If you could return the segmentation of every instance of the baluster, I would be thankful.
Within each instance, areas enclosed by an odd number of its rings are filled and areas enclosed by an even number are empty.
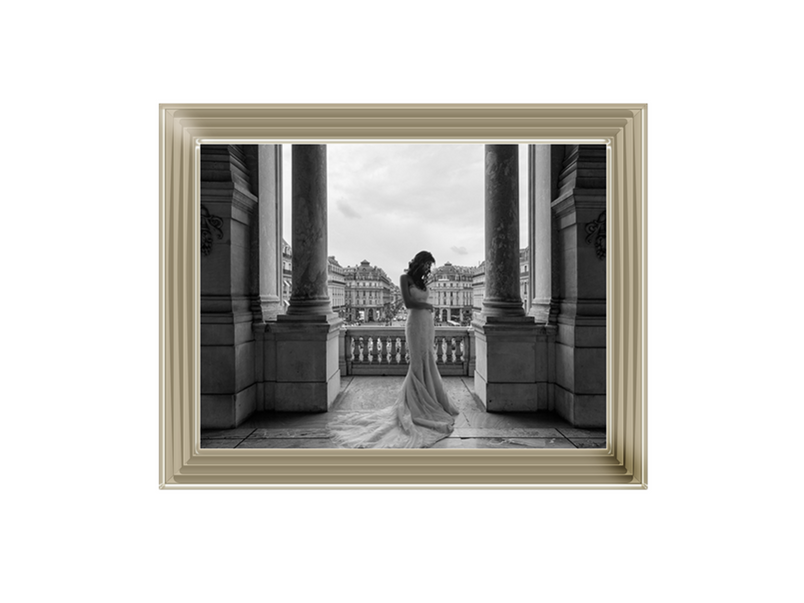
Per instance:
[[[380,362],[383,364],[389,364],[389,355],[388,350],[389,344],[389,340],[388,336],[380,337],[380,343],[381,351]]]
[[[435,337],[436,355],[436,361],[438,365],[443,363],[442,355],[442,351],[443,337],[437,336]]]
[[[402,343],[404,348],[402,356],[404,357],[404,361],[406,365],[410,363],[410,357],[408,343],[406,339],[403,339]]]
[[[397,341],[397,337],[391,337],[391,353],[389,362],[392,364],[398,364],[398,358],[397,354],[398,352]]]
[[[463,358],[463,350],[464,338],[456,338],[455,353],[455,364],[462,364]]]
[[[357,344],[357,352],[358,360],[363,363],[364,357],[364,342],[363,337],[358,337]]]

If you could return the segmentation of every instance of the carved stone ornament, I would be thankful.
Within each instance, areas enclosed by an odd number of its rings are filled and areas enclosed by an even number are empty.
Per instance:
[[[213,231],[217,234],[217,238],[220,239],[224,236],[222,230],[223,221],[221,218],[211,215],[206,207],[201,204],[201,251],[203,255],[208,255],[211,251],[213,240]]]
[[[585,229],[587,234],[586,241],[588,244],[594,239],[595,248],[598,259],[604,260],[606,256],[606,212],[602,211],[596,220],[586,224]]]

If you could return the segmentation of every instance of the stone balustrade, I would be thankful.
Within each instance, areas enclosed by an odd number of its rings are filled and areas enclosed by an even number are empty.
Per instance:
[[[341,328],[341,369],[347,375],[406,375],[409,360],[404,327],[383,327],[362,326]],[[471,376],[474,372],[474,333],[471,328],[457,327],[436,327],[435,332],[434,351],[439,372],[444,376]]]

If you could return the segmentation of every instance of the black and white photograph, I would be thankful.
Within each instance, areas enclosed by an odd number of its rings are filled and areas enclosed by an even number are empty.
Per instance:
[[[295,143],[291,144],[205,144],[200,149],[201,342],[201,448],[606,448],[606,145],[597,144]]]

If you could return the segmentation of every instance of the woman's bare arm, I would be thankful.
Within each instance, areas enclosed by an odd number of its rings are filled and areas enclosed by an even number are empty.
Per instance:
[[[400,275],[400,287],[405,307],[409,309],[424,309],[433,310],[433,306],[429,303],[419,302],[413,299],[409,292],[410,280],[407,274]]]

